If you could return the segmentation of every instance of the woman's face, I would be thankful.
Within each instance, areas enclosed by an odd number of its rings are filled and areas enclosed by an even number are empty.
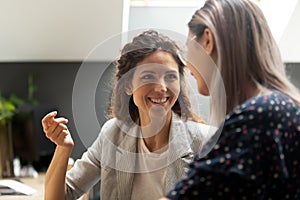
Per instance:
[[[133,76],[131,88],[132,88],[133,100],[135,104],[139,110],[140,117],[146,117],[146,119],[152,116],[161,117],[171,113],[171,109],[175,103],[179,95],[180,89],[180,77],[177,63],[170,53],[163,51],[156,51],[137,64],[137,66]]]
[[[203,56],[204,51],[201,47],[201,41],[195,41],[195,39],[194,35],[190,32],[189,33],[187,44],[188,49],[187,56],[187,66],[190,71],[192,76],[194,76],[197,81],[198,92],[204,96],[208,96],[209,94],[209,90],[205,80],[202,75],[205,71],[204,67],[206,67],[205,64],[206,62],[203,60],[207,59],[207,55]]]

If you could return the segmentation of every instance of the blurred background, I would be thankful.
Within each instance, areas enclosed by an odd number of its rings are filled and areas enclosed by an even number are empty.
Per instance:
[[[106,41],[110,38],[123,32],[143,28],[152,28],[172,30],[183,36],[187,35],[187,23],[192,15],[205,1],[199,0],[115,0],[111,1],[99,0],[54,0],[50,1],[30,0],[25,1],[11,0],[0,0],[0,92],[2,101],[9,100],[12,94],[16,97],[12,101],[16,106],[17,114],[8,119],[10,125],[6,127],[12,134],[11,142],[13,146],[11,158],[20,157],[22,164],[31,163],[39,171],[46,170],[54,150],[54,145],[45,138],[40,123],[41,118],[49,111],[56,110],[63,116],[69,119],[69,128],[72,132],[75,143],[75,147],[72,153],[74,159],[79,158],[86,148],[96,137],[99,130],[89,126],[84,133],[79,133],[75,125],[72,107],[73,103],[72,99],[74,83],[78,71],[84,61],[87,67],[103,69],[103,75],[99,82],[95,96],[96,102],[95,108],[100,127],[105,122],[106,118],[107,99],[109,95],[109,82],[114,71],[111,67],[111,61],[116,58],[105,50],[95,58],[86,60],[90,52],[98,45]],[[300,88],[300,23],[300,2],[296,0],[282,1],[261,0],[256,2],[262,7],[275,38],[279,46],[291,80]],[[209,98],[199,97],[201,110],[207,116]],[[93,81],[87,78],[86,83]],[[88,115],[83,117],[89,119]]]

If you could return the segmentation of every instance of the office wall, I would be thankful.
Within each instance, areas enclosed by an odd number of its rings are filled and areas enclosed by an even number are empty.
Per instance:
[[[261,1],[261,7],[264,11],[270,27],[281,51],[284,62],[289,63],[293,63],[300,62],[300,12],[300,1],[294,0],[288,1],[290,2],[265,0],[266,1]],[[149,6],[138,6],[130,7],[129,24],[129,30],[132,30],[140,28],[156,28],[172,30],[184,35],[187,35],[188,30],[187,28],[187,24],[194,12],[202,5],[199,0],[199,6],[192,5],[192,6],[181,7],[169,5],[163,7]],[[268,8],[272,5],[272,9]]]
[[[295,8],[291,14],[291,17],[287,25],[286,29],[285,29],[279,42],[279,47],[281,51],[284,61],[288,63],[299,63],[300,61],[300,1],[297,1],[296,7]],[[298,78],[300,74],[298,74]]]
[[[13,93],[21,97],[25,98],[27,94],[27,78],[29,73],[33,71],[37,74],[35,79],[35,83],[38,87],[36,94],[36,99],[42,104],[50,105],[58,109],[60,115],[69,118],[69,127],[72,132],[76,145],[72,154],[74,158],[78,158],[86,148],[82,141],[91,141],[96,137],[97,133],[89,133],[89,130],[79,136],[75,127],[72,110],[72,95],[74,83],[77,73],[83,61],[88,62],[91,67],[106,67],[108,62],[115,58],[109,53],[117,49],[110,50],[109,46],[95,57],[85,60],[96,47],[104,42],[109,38],[126,30],[128,26],[128,22],[129,0],[115,0],[111,1],[99,0],[55,0],[49,1],[29,0],[25,1],[11,0],[0,0],[0,22],[1,26],[0,37],[0,90],[4,96],[8,96]],[[103,104],[103,94],[96,98],[101,102],[102,107],[97,103],[95,110],[104,109]],[[104,121],[104,114],[98,113],[100,123]],[[115,42],[120,43],[119,37]]]
[[[113,35],[121,33],[127,26],[127,16],[129,7],[128,0],[115,0],[111,1],[99,0],[53,0],[49,1],[31,0],[22,1],[16,0],[0,0],[0,22],[1,26],[0,37],[0,62],[39,61],[82,61],[94,47]],[[106,60],[110,55],[103,52],[98,59],[101,60]]]
[[[42,62],[44,63],[29,62],[25,63],[21,62],[19,63],[0,63],[0,90],[4,96],[8,96],[13,93],[22,98],[26,99],[27,97],[28,75],[33,72],[37,75],[34,78],[34,83],[37,87],[37,90],[34,96],[41,105],[45,105],[57,109],[59,115],[68,118],[69,122],[68,126],[72,134],[75,144],[72,154],[73,158],[79,158],[86,149],[85,143],[89,142],[91,143],[97,136],[98,132],[92,127],[84,132],[78,133],[74,123],[72,105],[72,95],[74,83],[78,70],[82,63],[80,62]],[[106,72],[100,81],[97,94],[94,98],[97,100],[94,108],[97,113],[97,119],[102,126],[106,119],[106,110],[108,106],[108,101],[109,93],[105,92],[105,88],[100,86],[101,83],[109,84],[109,80],[111,76],[110,72]],[[105,68],[105,70],[110,63],[101,62],[93,62],[85,64],[92,68]],[[92,81],[87,79],[86,82]],[[43,132],[36,134],[44,134]],[[87,91],[89,88],[85,88]]]

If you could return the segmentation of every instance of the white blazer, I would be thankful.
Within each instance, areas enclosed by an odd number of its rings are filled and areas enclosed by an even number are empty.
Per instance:
[[[107,121],[103,126],[98,137],[92,145],[83,155],[82,158],[76,161],[73,168],[67,172],[67,199],[76,199],[86,192],[95,184],[100,180],[100,200],[122,199],[127,200],[131,198],[134,174],[136,160],[138,139],[140,132],[140,127],[136,125],[128,127],[118,119],[114,118]],[[188,170],[188,164],[193,160],[195,153],[199,152],[204,142],[210,137],[207,133],[211,133],[210,126],[190,121],[183,122],[177,115],[173,113],[171,122],[169,142],[168,163],[166,170],[166,183],[165,187],[167,192],[173,188],[178,181],[183,177]]]

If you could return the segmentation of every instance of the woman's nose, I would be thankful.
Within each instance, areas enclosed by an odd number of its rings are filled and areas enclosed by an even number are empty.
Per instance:
[[[166,84],[164,80],[160,80],[155,84],[154,88],[155,86],[154,90],[157,92],[166,92],[168,89]]]

